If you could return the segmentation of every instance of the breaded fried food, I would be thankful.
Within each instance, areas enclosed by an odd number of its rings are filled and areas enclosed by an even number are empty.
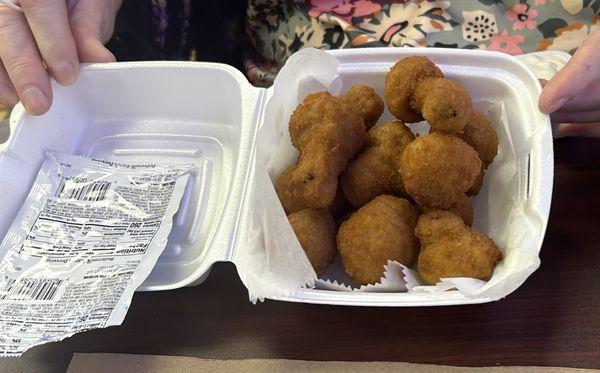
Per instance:
[[[482,167],[480,175],[472,187],[469,191],[469,195],[477,195],[481,187],[485,171],[492,162],[496,156],[498,151],[498,135],[491,123],[482,112],[472,111],[462,132],[458,136],[464,141],[476,150],[482,162]]]
[[[341,225],[337,235],[337,245],[346,272],[356,284],[366,285],[379,282],[384,273],[384,267],[388,260],[394,260],[408,266],[412,265],[417,257],[418,249],[418,243],[414,231],[418,215],[417,210],[405,199],[387,195],[382,195],[363,206]]]
[[[298,165],[294,164],[286,169],[281,175],[276,185],[276,191],[279,198],[286,213],[290,213],[297,212],[301,210],[306,208],[306,203],[298,197],[294,190],[292,183],[292,176]]]
[[[406,191],[419,205],[429,208],[448,209],[471,188],[481,168],[481,162],[476,152],[473,148],[457,137],[438,132],[434,132],[416,139],[407,145],[400,158],[399,169]]]
[[[423,80],[431,78],[442,78],[443,74],[441,70],[427,58],[423,56],[410,56],[398,61],[390,70],[386,76],[385,83],[385,101],[390,112],[397,118],[405,123],[412,123],[421,121],[423,118],[420,111],[413,110],[410,104],[414,90]]]
[[[467,226],[472,226],[474,213],[470,198],[466,195],[463,194],[458,198],[455,201],[450,207],[447,211],[451,212],[460,217]]]
[[[411,106],[416,111],[420,111],[422,115],[430,124],[434,130],[453,134],[458,133],[463,129],[472,110],[472,105],[469,93],[459,84],[451,80],[443,78],[424,79],[415,89],[412,97]]]
[[[470,227],[473,223],[473,217],[474,213],[470,198],[466,195],[462,195],[446,210],[458,216],[463,220],[464,224]],[[435,210],[430,208],[425,207],[421,207],[421,212],[427,212]]]
[[[418,270],[423,281],[432,285],[438,283],[441,278],[458,277],[471,277],[486,281],[490,279],[497,262],[502,260],[502,254],[492,240],[481,232],[465,226],[461,218],[448,211],[435,210],[421,215],[416,226],[415,232],[421,243],[421,249],[418,259]]]
[[[374,89],[365,85],[357,84],[352,86],[342,98],[358,110],[358,111],[363,118],[365,126],[367,130],[373,127],[378,121],[384,110],[384,102],[377,94]]]
[[[481,160],[484,167],[487,168],[492,162],[496,156],[498,151],[498,136],[496,131],[490,121],[486,118],[484,114],[478,111],[472,111],[462,132],[458,136],[464,141],[476,150]]]
[[[412,123],[426,119],[434,130],[453,134],[462,131],[472,107],[470,95],[460,84],[444,78],[441,70],[427,58],[422,56],[411,56],[398,61],[387,74],[385,84],[385,99],[389,110],[397,118],[406,123]]]
[[[362,151],[357,158],[350,162],[349,166],[342,175],[342,185],[346,198],[355,206],[361,206],[381,194],[390,194],[404,197],[406,193],[397,166],[401,154],[407,144],[414,140],[414,136],[408,127],[400,121],[396,120],[380,124],[372,128],[367,134],[367,139]]]
[[[288,216],[291,225],[298,239],[317,275],[320,276],[324,273],[327,267],[334,259],[336,252],[336,233],[337,227],[334,220],[329,212],[323,209],[304,209]]]
[[[363,145],[366,135],[363,119],[351,105],[345,101],[326,92],[320,92],[308,96],[296,109],[290,119],[289,128],[292,144],[300,152],[298,163],[287,170],[280,179],[276,188],[286,213],[297,212],[299,207],[305,208],[326,209],[331,205],[337,191],[338,177],[346,168],[349,160],[355,156]]]

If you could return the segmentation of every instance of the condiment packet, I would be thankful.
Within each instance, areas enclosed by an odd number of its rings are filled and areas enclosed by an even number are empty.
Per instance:
[[[47,151],[42,166],[26,200],[0,246],[0,356],[18,355],[36,345],[60,340],[82,331],[122,324],[134,292],[149,274],[164,248],[189,177],[192,165],[122,164]]]

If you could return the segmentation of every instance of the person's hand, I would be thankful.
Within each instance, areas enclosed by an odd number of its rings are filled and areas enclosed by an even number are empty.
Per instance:
[[[539,107],[542,112],[551,114],[552,122],[559,123],[559,134],[565,136],[600,137],[600,32],[596,32],[589,36],[573,56],[564,68],[559,71],[545,86],[540,96]]]
[[[74,83],[77,78],[79,70],[79,62],[108,62],[116,60],[114,55],[103,46],[112,35],[116,14],[123,0],[20,0],[24,14],[0,4],[0,105],[13,106],[20,99],[29,113],[39,116],[49,110],[52,100],[52,94],[49,75],[61,84],[66,85]]]

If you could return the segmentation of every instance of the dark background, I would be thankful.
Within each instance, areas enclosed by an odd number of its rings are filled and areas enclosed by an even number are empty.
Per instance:
[[[161,49],[157,43],[150,1],[146,0],[125,0],[118,14],[113,38],[108,45],[119,61],[150,60],[189,59],[190,49],[195,49],[198,60],[213,62],[221,62],[234,66],[243,72],[243,60],[244,52],[250,47],[244,29],[244,25],[247,8],[247,0],[228,0],[224,1],[214,0],[191,1],[192,5],[192,11],[189,31],[183,41],[180,29],[180,16],[182,12],[182,2],[178,0],[169,0],[167,10],[170,20],[167,30],[166,45]],[[177,51],[182,42],[186,45],[183,51]]]

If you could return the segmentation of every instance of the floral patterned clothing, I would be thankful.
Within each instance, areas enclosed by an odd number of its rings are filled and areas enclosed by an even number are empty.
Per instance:
[[[253,49],[247,55],[244,62],[250,80],[256,85],[267,86],[271,84],[278,70],[292,53],[304,47],[327,49],[386,46],[399,47],[439,47],[477,49],[499,51],[514,55],[541,50],[559,50],[573,53],[588,35],[600,28],[600,0],[453,0],[449,1],[415,0],[249,0],[246,24],[246,31]]]

